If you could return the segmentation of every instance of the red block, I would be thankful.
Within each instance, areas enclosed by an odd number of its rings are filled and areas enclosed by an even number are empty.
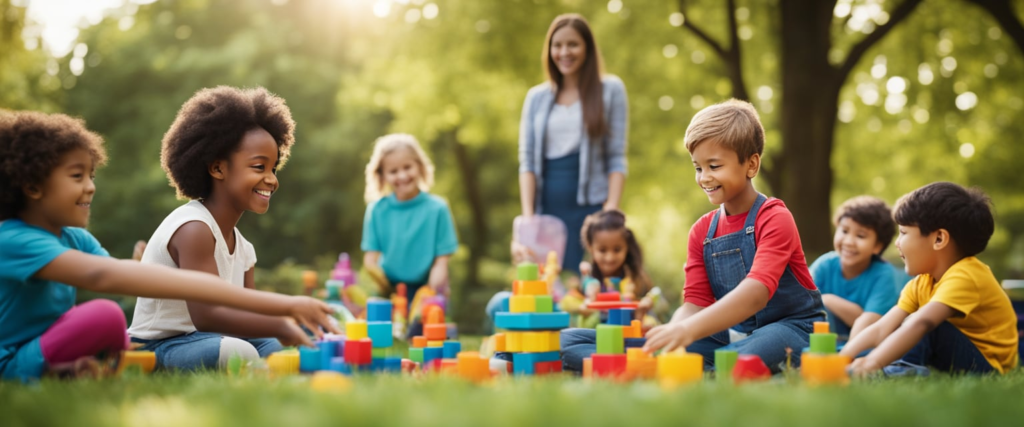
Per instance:
[[[600,302],[607,301],[620,301],[621,297],[619,292],[605,292],[603,293],[599,293],[596,297],[596,301]]]
[[[740,355],[733,369],[733,379],[735,383],[740,383],[748,381],[756,381],[769,379],[771,374],[769,369],[758,355]]]
[[[557,373],[562,373],[562,361],[551,361],[549,362],[539,362],[535,363],[534,372],[535,375],[541,375]]]
[[[434,359],[424,364],[423,369],[429,371],[440,371],[442,367],[443,363],[443,359]]]
[[[364,338],[359,340],[346,340],[344,347],[344,358],[346,363],[354,365],[369,365],[372,361],[372,341],[368,338]]]
[[[627,358],[626,354],[591,354],[593,375],[600,377],[616,377],[626,372]]]

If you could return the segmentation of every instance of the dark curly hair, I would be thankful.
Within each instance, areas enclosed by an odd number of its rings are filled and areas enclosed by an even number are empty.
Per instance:
[[[16,218],[26,205],[26,199],[23,190],[25,186],[42,185],[63,155],[76,149],[84,149],[90,153],[97,167],[104,165],[107,159],[102,137],[86,128],[84,121],[61,114],[47,114],[36,112],[13,112],[0,110],[0,220]]]
[[[586,216],[581,230],[581,242],[588,251],[592,248],[594,234],[599,231],[618,231],[622,232],[627,244],[627,251],[624,263],[624,269],[636,286],[635,292],[637,297],[642,297],[652,289],[652,283],[643,266],[644,262],[643,252],[633,232],[626,225],[626,217],[624,213],[618,210],[605,210]],[[599,268],[592,269],[592,275],[602,283],[605,279]]]
[[[991,201],[980,189],[963,187],[949,182],[936,182],[917,189],[903,196],[898,200],[894,209],[894,219],[897,224],[905,226],[917,226],[923,236],[940,229],[946,229],[961,255],[965,257],[973,256],[984,251],[994,231],[994,219],[991,209]]]
[[[262,87],[243,89],[225,86],[200,90],[182,106],[174,122],[163,138],[161,152],[161,165],[168,175],[171,186],[175,188],[179,198],[202,199],[209,197],[212,190],[212,178],[207,170],[214,161],[226,159],[237,148],[248,131],[258,128],[266,130],[277,142],[279,159],[278,170],[284,165],[290,153],[295,125],[290,112],[283,99],[272,94]]]
[[[848,218],[859,224],[875,231],[877,242],[882,244],[881,254],[883,253],[891,243],[896,231],[896,225],[892,217],[891,210],[883,200],[870,196],[857,196],[846,201],[839,206],[834,216],[834,225],[838,227],[840,221],[844,218]]]

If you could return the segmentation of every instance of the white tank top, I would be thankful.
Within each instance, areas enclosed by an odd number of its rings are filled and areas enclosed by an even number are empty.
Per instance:
[[[237,228],[234,231],[236,242],[234,254],[230,254],[223,235],[214,218],[205,206],[198,201],[192,201],[174,210],[167,216],[149,240],[141,260],[145,264],[155,264],[178,268],[168,250],[168,243],[176,231],[185,223],[196,221],[205,223],[211,230],[215,239],[214,256],[220,278],[240,287],[244,286],[245,273],[256,264],[256,256],[253,246],[243,238]],[[149,340],[166,338],[196,331],[189,314],[186,303],[182,300],[158,299],[138,297],[132,324],[128,331],[132,337]]]

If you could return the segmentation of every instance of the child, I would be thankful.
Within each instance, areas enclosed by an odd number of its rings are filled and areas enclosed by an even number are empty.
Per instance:
[[[605,279],[618,278],[622,279],[621,283],[631,282],[635,285],[634,290],[636,296],[641,298],[635,314],[637,319],[643,319],[645,312],[651,308],[653,301],[646,295],[652,288],[650,279],[643,267],[643,255],[642,250],[634,234],[626,225],[626,217],[621,211],[609,210],[587,215],[580,233],[582,244],[592,256],[592,273],[597,280],[603,283]],[[596,333],[595,329],[574,328],[561,331],[563,365],[564,369],[576,372],[582,371],[582,361],[596,351]]]
[[[314,329],[319,325],[334,331],[326,319],[330,310],[325,304],[309,298],[285,296],[235,288],[213,276],[109,258],[107,251],[83,227],[87,226],[90,205],[96,193],[94,172],[106,159],[101,137],[85,129],[83,122],[64,115],[24,112],[20,113],[0,113],[0,376],[4,379],[37,379],[44,373],[59,374],[84,373],[85,368],[98,367],[96,356],[103,354],[116,359],[128,346],[124,315],[117,303],[107,300],[94,300],[75,306],[76,287],[98,292],[141,295],[152,297],[195,300],[278,316],[291,316],[300,323]],[[312,344],[304,337],[297,342]]]
[[[683,304],[668,324],[653,328],[646,335],[645,351],[670,350],[679,347],[703,355],[706,369],[712,369],[715,349],[726,349],[759,356],[776,373],[787,358],[787,348],[796,351],[793,360],[798,361],[800,351],[808,345],[814,321],[825,321],[821,297],[808,271],[797,228],[791,214],[781,200],[767,198],[756,191],[751,180],[758,174],[764,143],[764,132],[755,109],[747,102],[731,100],[704,109],[696,114],[686,131],[685,142],[696,171],[696,180],[711,202],[722,207],[701,217],[690,230]]]
[[[1004,374],[1018,365],[1018,348],[1017,319],[1009,299],[987,266],[975,257],[984,250],[994,230],[994,220],[989,206],[990,201],[981,191],[946,182],[939,182],[924,186],[902,197],[895,206],[894,220],[900,226],[896,246],[905,262],[907,273],[915,277],[903,290],[896,306],[846,345],[840,354],[853,357],[868,349],[875,348],[869,354],[854,361],[850,368],[855,375],[865,375],[879,370],[900,358],[913,365],[929,365],[943,371],[981,373],[996,372]],[[885,370],[890,373],[903,370],[897,365]]]
[[[875,322],[896,303],[899,286],[905,283],[896,283],[898,275],[895,267],[882,259],[881,255],[892,241],[896,226],[891,217],[891,211],[882,200],[868,196],[859,196],[846,201],[838,208],[834,221],[836,229],[833,241],[835,251],[820,256],[810,267],[812,277],[822,293],[822,301],[828,313],[832,331],[838,334],[842,341],[852,338],[865,328]]]
[[[371,271],[382,270],[387,282],[382,284],[386,293],[391,284],[403,283],[407,284],[407,295],[413,295],[413,307],[429,293],[444,295],[447,291],[449,258],[457,249],[458,243],[451,213],[446,200],[427,192],[434,182],[434,166],[415,138],[407,134],[389,134],[378,139],[365,172],[366,178],[365,198],[368,204],[364,219],[361,249],[365,252],[364,267]],[[411,322],[408,336],[420,335],[421,326],[418,322]],[[416,292],[425,285],[430,285],[422,292]]]
[[[256,260],[254,248],[235,227],[244,212],[266,213],[271,198],[280,186],[275,172],[287,161],[293,140],[294,123],[284,101],[261,88],[243,90],[222,86],[199,91],[184,104],[162,141],[161,164],[179,197],[192,199],[168,215],[150,238],[142,258],[142,263],[211,273],[238,287],[254,289],[254,267]],[[232,356],[254,360],[301,341],[302,331],[283,317],[250,313],[202,302],[139,297],[129,332],[134,342],[143,344],[142,349],[156,352],[158,368],[188,370],[224,367]]]

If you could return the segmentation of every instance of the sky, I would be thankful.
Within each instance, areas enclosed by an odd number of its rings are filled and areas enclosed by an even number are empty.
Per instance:
[[[155,0],[17,0],[12,3],[18,6],[27,6],[27,16],[30,23],[35,24],[26,28],[26,39],[29,44],[35,43],[36,36],[41,39],[44,46],[54,55],[60,57],[65,55],[73,49],[80,29],[92,25],[98,24],[109,10],[119,8],[128,3],[135,4],[145,4],[157,1]]]

